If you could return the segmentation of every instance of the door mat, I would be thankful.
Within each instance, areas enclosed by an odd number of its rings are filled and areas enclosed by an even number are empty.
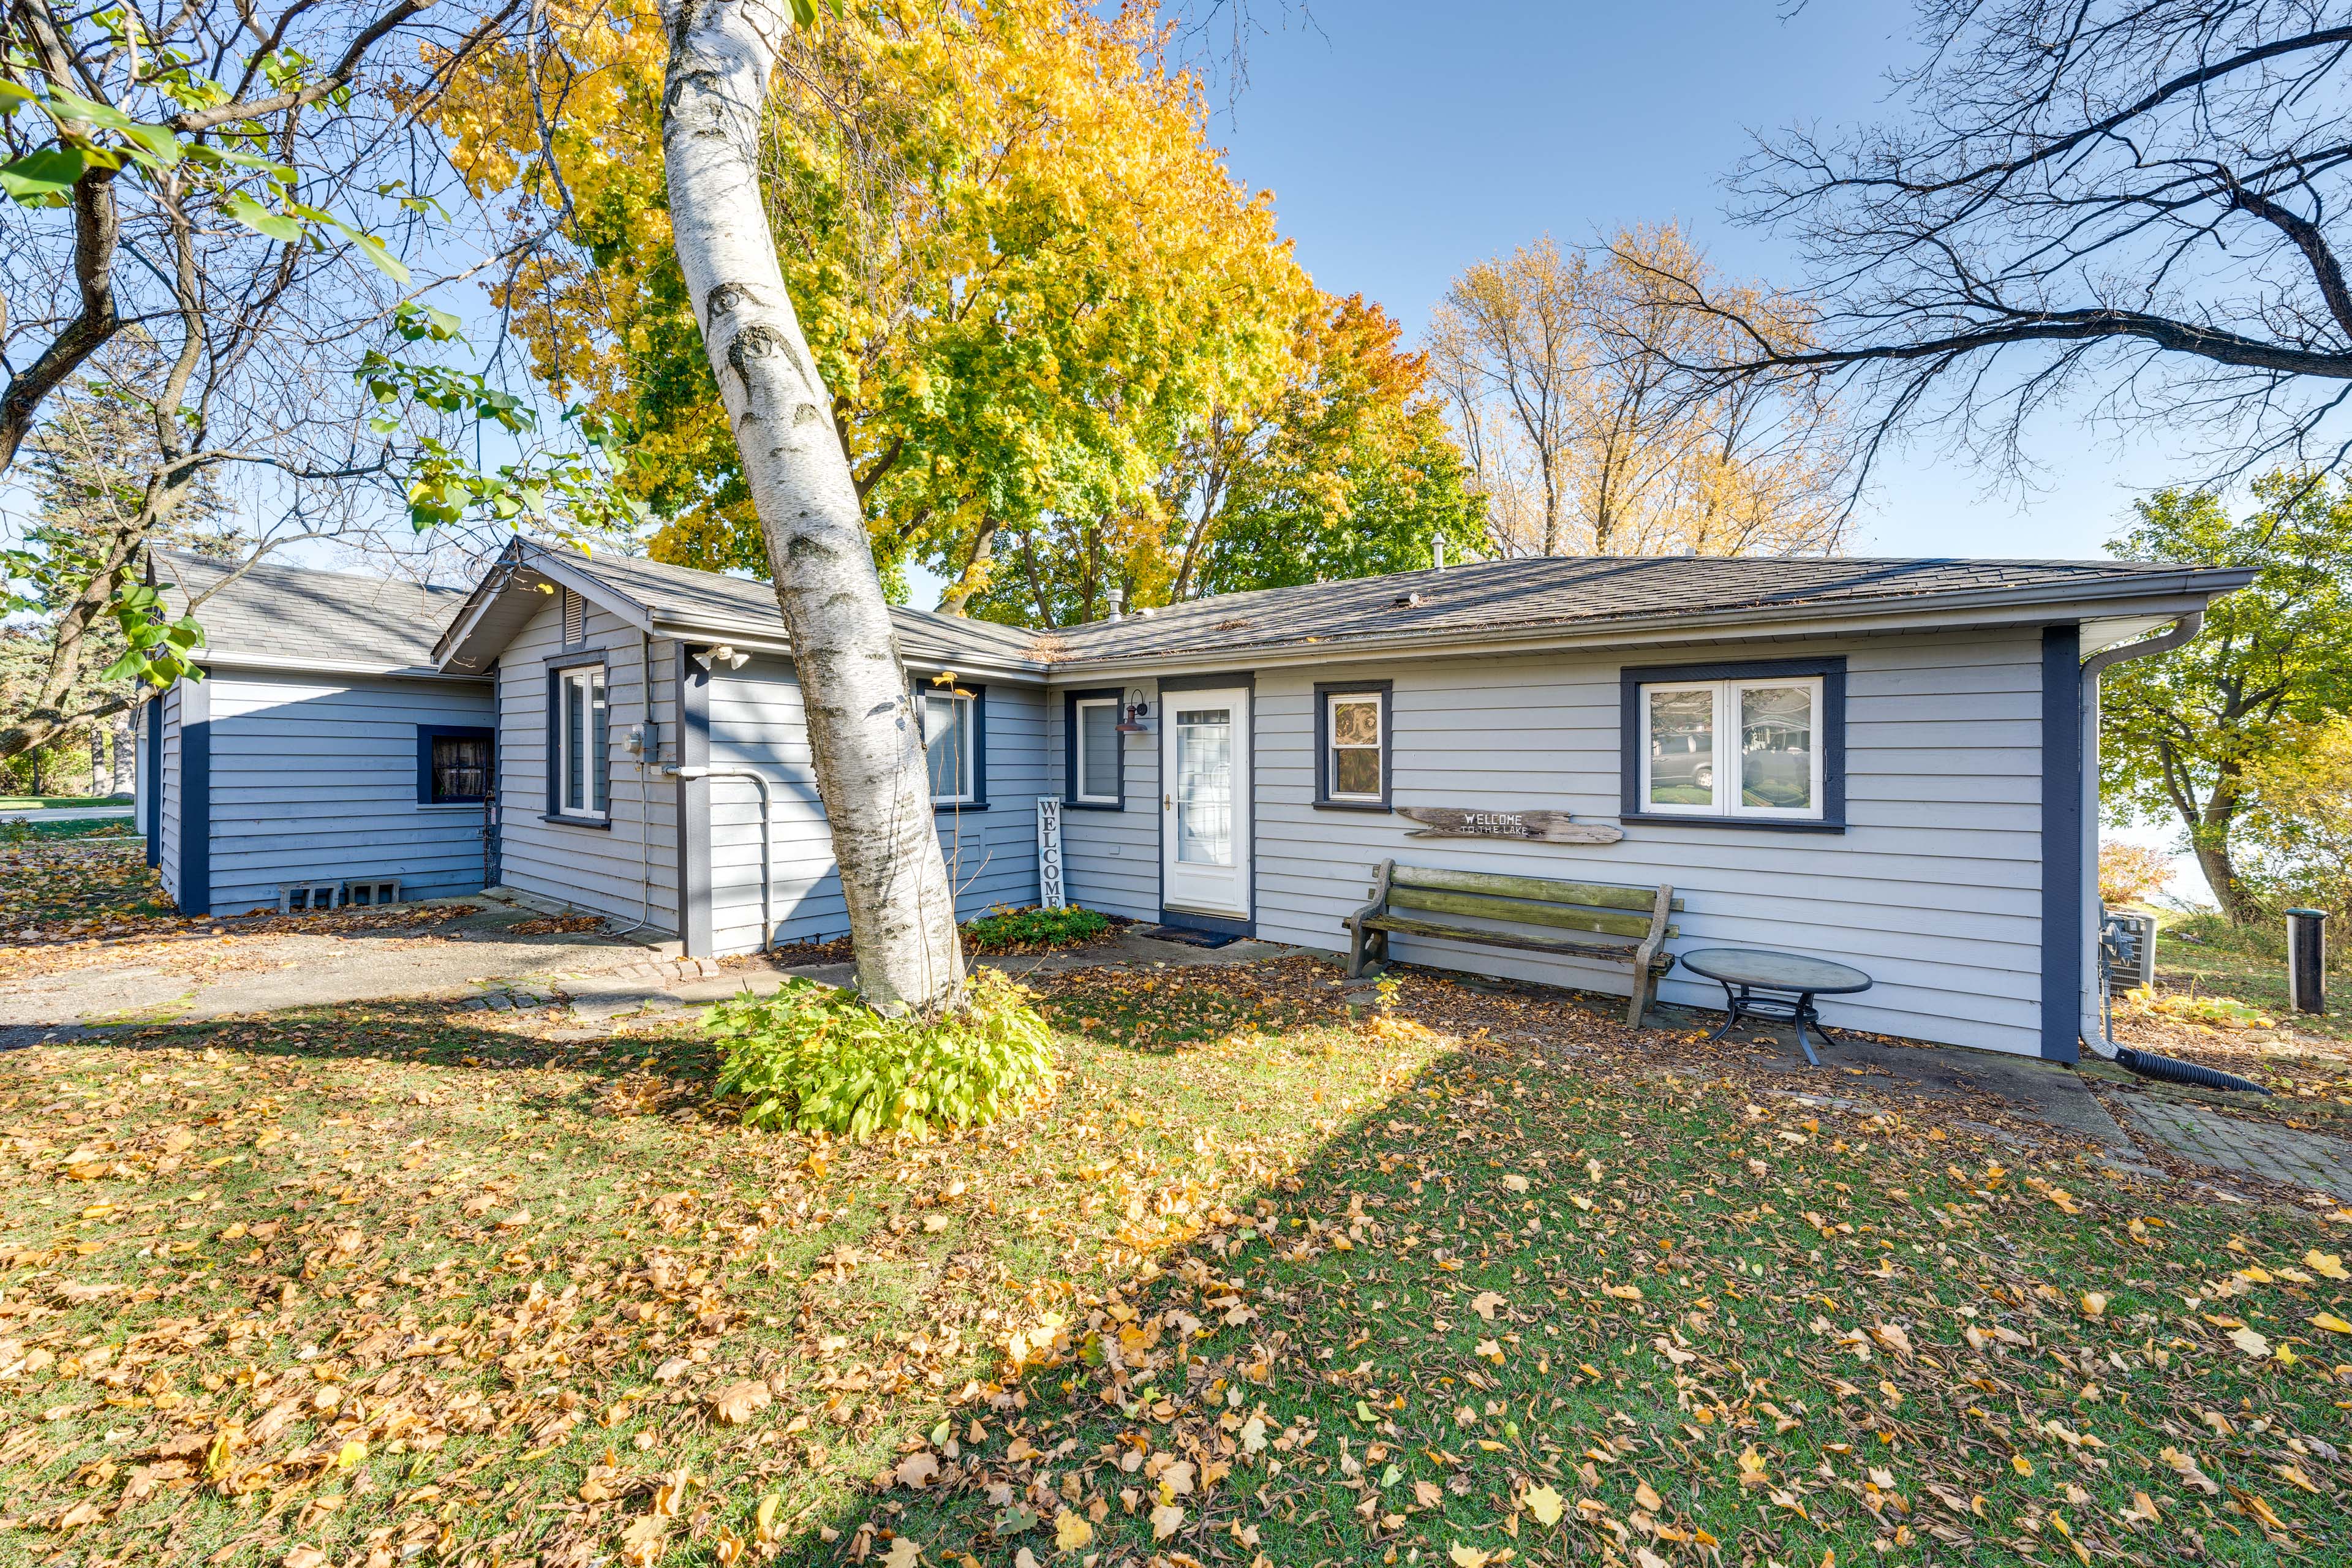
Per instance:
[[[1211,950],[1218,949],[1244,939],[1235,935],[1208,932],[1167,925],[1157,925],[1141,929],[1138,934],[1156,940],[1172,942]]]

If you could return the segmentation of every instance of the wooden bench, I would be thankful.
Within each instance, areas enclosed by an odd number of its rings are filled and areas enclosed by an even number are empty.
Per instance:
[[[1667,917],[1685,907],[1670,886],[1638,887],[1401,866],[1385,859],[1379,867],[1374,898],[1344,921],[1352,934],[1349,974],[1359,977],[1370,962],[1386,963],[1391,933],[1550,953],[1624,966],[1633,977],[1627,1022],[1638,1028],[1658,981],[1675,965],[1675,956],[1663,951],[1664,941],[1680,933]],[[1543,931],[1496,930],[1471,921],[1547,929]]]

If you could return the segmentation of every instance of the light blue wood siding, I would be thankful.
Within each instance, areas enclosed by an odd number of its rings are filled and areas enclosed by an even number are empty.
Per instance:
[[[1066,892],[1071,902],[1107,913],[1155,922],[1160,917],[1159,777],[1158,735],[1122,735],[1122,802],[1119,811],[1066,808],[1062,819]],[[1049,693],[1046,758],[1051,790],[1065,792],[1066,704],[1059,689]],[[1143,689],[1155,710],[1160,702],[1156,681],[1129,679],[1128,688]],[[1098,677],[1084,684],[1088,688],[1110,685]]]
[[[548,660],[562,657],[562,595],[552,595],[500,654],[499,666],[501,798],[501,883],[510,888],[632,922],[644,919],[648,931],[676,932],[676,784],[660,769],[677,759],[677,647],[666,639],[651,639],[649,658],[636,628],[593,604],[586,607],[586,647],[607,656],[609,826],[547,821]],[[656,747],[638,758],[625,750],[626,731],[646,722],[648,666]]]
[[[396,877],[406,898],[475,892],[484,885],[479,806],[427,806],[417,804],[417,731],[423,725],[488,726],[491,699],[487,682],[362,677],[319,677],[218,669],[209,678],[211,748],[210,856],[213,912],[230,913],[277,906],[278,886],[294,881]],[[176,866],[176,857],[167,846],[165,866]]]
[[[1752,944],[1849,961],[1874,976],[1872,993],[1819,1004],[1832,1026],[2031,1054],[2039,1051],[2041,753],[2039,634],[2029,631],[1711,647],[1693,654],[1399,660],[1395,665],[1260,671],[1255,681],[1255,919],[1259,936],[1328,951],[1345,946],[1341,920],[1366,899],[1381,861],[1675,887],[1689,905],[1675,949]],[[1624,665],[1800,656],[1840,652],[1848,658],[1848,831],[1841,836],[1632,823],[1615,846],[1542,847],[1407,837],[1412,824],[1395,816],[1313,807],[1313,683],[1357,677],[1394,681],[1393,798],[1396,805],[1559,809],[1612,823],[1620,811],[1620,668]],[[1129,738],[1124,811],[1066,814],[1064,836],[1073,901],[1142,919],[1158,915],[1157,737]],[[1623,974],[1591,965],[1438,942],[1398,939],[1394,953],[1405,961],[1622,993]],[[1720,988],[1678,973],[1663,988],[1665,1000],[1720,1007]],[[1063,769],[1057,691],[1049,756],[1056,789]]]
[[[825,940],[846,933],[847,921],[827,826],[814,776],[801,694],[788,658],[759,655],[740,669],[720,668],[709,685],[709,766],[758,772],[768,782],[771,800],[772,909],[777,942]],[[985,686],[987,810],[966,809],[936,818],[962,919],[998,904],[1034,904],[1037,895],[1034,802],[1045,781],[1044,693],[1036,688],[992,681]],[[760,843],[758,791],[745,780],[715,779],[710,783],[714,947],[719,954],[755,951],[760,945]]]

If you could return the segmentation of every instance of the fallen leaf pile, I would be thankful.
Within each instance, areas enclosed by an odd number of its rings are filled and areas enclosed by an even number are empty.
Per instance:
[[[2352,1386],[2352,1217],[2237,1207],[2116,1175],[2063,1144],[2011,1148],[1990,1103],[1926,1112],[1844,1088],[1807,1105],[1739,1043],[1621,1026],[1559,997],[1499,996],[1408,975],[1390,1012],[1351,1016],[1330,966],[1300,960],[1227,970],[1090,970],[1037,979],[1064,1042],[1066,1090],[1038,1118],[940,1142],[856,1144],[743,1131],[707,1098],[709,1047],[683,1034],[583,1041],[511,1034],[423,1005],[283,1016],[0,1057],[0,1560],[243,1564],[856,1563],[896,1568],[1612,1562],[1629,1564],[2325,1558],[2352,1525],[2342,1433]]]

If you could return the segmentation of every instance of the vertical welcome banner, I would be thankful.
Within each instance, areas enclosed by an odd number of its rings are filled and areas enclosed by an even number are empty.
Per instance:
[[[1065,889],[1060,825],[1061,801],[1042,796],[1037,799],[1037,838],[1042,906],[1050,909],[1064,908],[1067,901]]]

